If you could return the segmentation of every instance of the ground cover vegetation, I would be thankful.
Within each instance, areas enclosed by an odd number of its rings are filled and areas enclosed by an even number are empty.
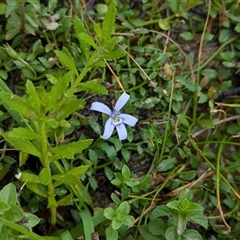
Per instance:
[[[77,239],[94,240],[131,240],[240,239],[240,161],[240,124],[239,82],[240,18],[240,8],[237,0],[155,0],[151,1],[109,0],[73,0],[8,0],[0,2],[0,121],[1,125],[0,178],[0,239],[73,240]]]

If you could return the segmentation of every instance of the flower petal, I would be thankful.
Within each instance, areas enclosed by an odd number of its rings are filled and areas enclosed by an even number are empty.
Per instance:
[[[133,127],[137,123],[138,119],[135,117],[131,115],[127,114],[119,114],[119,115],[118,117],[122,119],[123,123],[124,123]]]
[[[128,94],[124,92],[119,98],[116,103],[114,108],[116,111],[120,111],[125,104],[126,104],[130,97],[130,95],[128,95]]]
[[[124,124],[118,124],[120,125],[116,125],[116,129],[118,134],[119,140],[125,140],[127,137],[127,132],[126,128]]]
[[[93,110],[104,113],[110,116],[111,116],[112,111],[111,111],[109,107],[102,103],[98,102],[93,102],[90,109]]]
[[[110,137],[112,134],[115,126],[112,124],[112,118],[109,118],[106,122],[105,124],[104,131],[103,135],[99,137],[103,138],[101,139],[106,139],[110,138]]]

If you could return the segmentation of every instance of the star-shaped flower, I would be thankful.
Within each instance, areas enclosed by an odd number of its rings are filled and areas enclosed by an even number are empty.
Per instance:
[[[108,115],[109,115],[109,119],[105,122],[104,132],[101,138],[106,139],[110,138],[112,134],[115,127],[117,131],[119,139],[124,141],[127,137],[127,132],[126,128],[124,124],[126,124],[132,126],[132,127],[137,123],[138,119],[128,114],[124,114],[120,113],[120,111],[125,104],[126,104],[130,97],[127,93],[123,93],[118,100],[115,105],[114,109],[111,111],[109,107],[102,103],[98,102],[93,102],[91,106],[91,110],[93,110],[104,113]]]

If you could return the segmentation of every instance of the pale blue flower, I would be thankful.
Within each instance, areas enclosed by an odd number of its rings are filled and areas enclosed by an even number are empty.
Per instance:
[[[125,140],[127,137],[127,132],[126,128],[124,124],[126,124],[133,127],[136,123],[137,123],[138,119],[128,114],[124,114],[120,113],[120,111],[125,104],[126,104],[130,97],[127,93],[123,93],[118,100],[115,105],[114,109],[111,111],[109,107],[102,103],[98,102],[93,102],[91,106],[91,110],[93,110],[104,113],[108,115],[109,115],[109,119],[107,120],[104,128],[104,132],[101,138],[106,139],[110,138],[112,134],[115,126],[120,140]]]

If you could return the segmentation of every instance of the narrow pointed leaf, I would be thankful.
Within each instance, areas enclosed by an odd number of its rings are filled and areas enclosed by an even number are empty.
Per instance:
[[[23,98],[7,92],[0,92],[0,96],[1,102],[5,104],[12,110],[16,111],[16,112],[24,117],[29,118],[38,118],[37,114],[35,110],[32,106],[27,100]]]
[[[43,168],[40,172],[39,177],[40,183],[44,185],[48,185],[51,181],[51,176],[47,169],[45,168]]]
[[[73,58],[68,50],[64,47],[63,46],[63,51],[55,50],[55,54],[56,54],[60,62],[66,67],[70,70],[74,72],[77,76],[78,74],[78,72],[75,66],[75,63]]]
[[[27,80],[26,87],[26,92],[28,96],[28,97],[30,100],[29,102],[38,113],[39,115],[40,113],[40,105],[41,105],[39,96],[37,92],[35,87],[31,81]]]
[[[84,42],[88,45],[92,46],[94,48],[98,47],[96,45],[96,44],[92,38],[86,33],[81,33],[79,34],[78,35],[78,39],[80,39],[82,43],[83,42]]]
[[[40,135],[29,129],[24,128],[20,127],[16,128],[14,128],[9,132],[8,133],[8,137],[13,138],[26,139],[30,140],[35,139],[40,139],[41,137]]]
[[[65,196],[64,197],[57,201],[57,205],[60,206],[66,206],[70,205],[72,201],[72,196],[73,198],[72,194],[69,194]]]
[[[48,92],[45,98],[45,101],[44,101],[47,106],[47,109],[50,110],[54,109],[54,107],[56,104],[56,102],[59,102],[59,99],[62,98],[62,97],[66,90],[70,82],[74,80],[74,73],[71,71],[70,71],[67,73],[58,80],[52,87],[50,91],[51,92]]]
[[[80,19],[75,15],[73,18],[73,24],[75,33],[80,43],[80,47],[87,61],[90,57],[89,48],[89,45],[78,36],[80,33],[84,33],[87,34],[87,31]]]
[[[41,154],[32,143],[29,140],[25,139],[23,144],[23,140],[19,138],[16,138],[9,136],[8,132],[3,134],[4,139],[8,142],[13,146],[18,149],[26,153],[28,153],[38,157],[41,157]]]
[[[111,3],[110,4],[102,25],[102,28],[103,36],[106,40],[110,39],[110,38],[112,34],[114,29],[114,25],[116,12],[115,1],[111,1]]]
[[[20,126],[25,126],[25,124],[22,120],[21,116],[16,112],[10,109],[10,108],[5,102],[1,101],[1,97],[0,100],[0,102],[13,118],[18,124]],[[0,91],[5,92],[7,92],[12,93],[12,92],[1,78],[0,79]]]
[[[80,176],[84,174],[85,174],[89,167],[89,165],[87,165],[83,166],[75,167],[67,172],[65,173],[68,175]]]
[[[92,142],[93,140],[91,139],[87,139],[89,140],[80,140],[76,142],[70,143],[66,145],[54,147],[49,149],[49,152],[53,154],[59,158],[59,159],[64,158],[70,159],[74,159],[74,155],[77,153],[79,153],[83,150],[87,148]]]
[[[84,210],[79,213],[79,214],[82,219],[83,224],[84,228],[84,233],[85,239],[92,239],[92,236],[91,238],[93,231],[94,233],[94,226],[92,216],[90,215],[90,211]]]
[[[38,177],[37,175],[30,173],[26,172],[22,172],[21,176],[21,180],[22,182],[35,183],[40,183],[39,175]]]
[[[101,42],[101,41],[103,37],[103,35],[101,27],[97,24],[95,22],[94,26],[94,30],[96,34],[99,41]]]
[[[79,181],[78,177],[74,176],[75,175],[65,174],[55,174],[57,175],[53,175],[52,178],[53,179],[57,182],[54,182],[54,185],[55,187],[60,185],[63,184],[69,184],[74,185],[79,183]]]
[[[83,99],[75,99],[77,100],[73,100],[68,104],[61,108],[58,112],[56,116],[56,119],[61,120],[65,119],[66,118],[71,114],[75,112],[75,111],[83,108],[85,103]]]
[[[78,91],[85,91],[89,90],[96,93],[106,95],[108,94],[108,92],[106,88],[98,83],[91,81],[90,82],[86,82],[82,83],[79,84]]]
[[[111,52],[116,45],[118,43],[119,39],[118,37],[114,37],[108,40],[107,41],[104,46],[104,53],[102,54],[106,54],[107,52]]]

